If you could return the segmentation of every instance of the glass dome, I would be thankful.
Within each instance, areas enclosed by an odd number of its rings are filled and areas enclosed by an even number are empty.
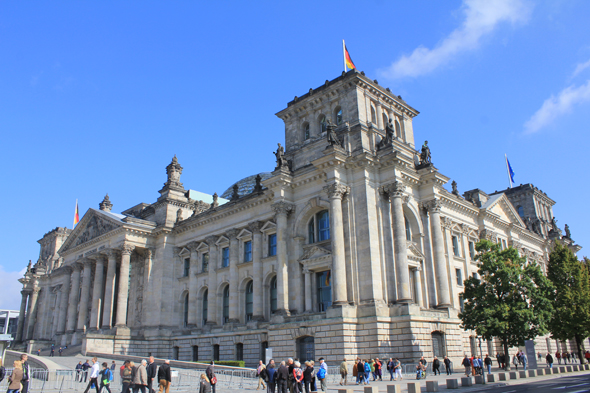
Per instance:
[[[240,197],[248,194],[252,193],[256,183],[256,176],[260,174],[262,181],[263,181],[273,176],[271,172],[263,172],[261,173],[252,175],[242,179],[237,182],[238,186],[238,193]],[[220,197],[222,198],[231,199],[233,192],[234,182]]]

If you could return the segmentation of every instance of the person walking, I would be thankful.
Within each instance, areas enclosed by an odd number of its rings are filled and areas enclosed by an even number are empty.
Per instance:
[[[208,379],[206,374],[201,374],[199,388],[199,393],[211,393],[211,385],[209,379]]]
[[[157,366],[155,363],[155,359],[152,355],[151,357],[150,355],[148,364],[146,368],[147,376],[147,389],[148,393],[154,393],[155,391],[153,388],[153,382],[154,380],[157,376]]]
[[[491,374],[492,361],[488,354],[486,354],[484,361],[484,363],[487,369],[488,374]]]
[[[346,358],[344,358],[340,365],[340,369],[339,369],[341,377],[340,385],[347,385],[347,379],[348,367],[347,363]]]
[[[40,347],[37,351],[37,356],[41,356],[41,350]]]
[[[554,360],[550,353],[548,353],[546,357],[546,362],[549,368],[552,368]]]
[[[207,367],[206,371],[206,375],[209,380],[211,384],[211,387],[212,393],[216,393],[216,385],[217,379],[215,375],[214,365],[214,361],[211,361],[209,366]]]
[[[360,359],[359,358],[356,367],[357,365],[357,375],[356,384],[364,384],[364,362]]]
[[[443,362],[445,366],[445,368],[447,375],[451,375],[452,371],[451,370],[451,363],[450,358],[449,360],[447,356],[444,356]],[[440,376],[440,373],[439,374]]]
[[[312,379],[313,367],[312,367],[310,362],[308,361],[306,362],[305,363],[305,367],[306,366],[303,372],[303,382],[305,390],[306,393],[310,393],[312,391],[311,387]]]
[[[289,375],[288,368],[286,365],[285,361],[282,361],[277,371],[277,375],[276,379],[277,381],[278,393],[287,393],[288,389],[288,377]]]
[[[394,377],[394,374],[393,359],[391,358],[390,357],[387,363],[386,368],[390,375],[390,381],[393,381]]]
[[[133,372],[133,362],[129,361],[126,361],[123,366],[124,368],[121,372],[122,393],[130,393],[130,388],[132,384]]]
[[[50,355],[48,356],[53,357],[54,357],[54,354],[55,348],[54,344],[52,344],[50,350]]]
[[[556,352],[555,357],[557,358],[558,362],[558,364],[561,364],[561,355],[559,350],[557,351]]]
[[[301,365],[299,361],[296,361],[294,364],[293,375],[294,383],[293,387],[294,393],[303,393],[303,383],[302,385],[303,377],[303,370],[301,369]]]
[[[395,377],[394,380],[395,382],[398,378],[399,376],[400,381],[403,380],[402,373],[402,367],[401,362],[397,357],[394,362]]]
[[[515,355],[517,354],[513,355],[512,362],[515,367],[516,371],[518,371],[518,367],[519,363],[517,355]]]
[[[365,359],[364,362],[364,381],[365,385],[369,385],[370,383],[371,370],[371,366],[369,361]]]
[[[159,393],[168,393],[171,385],[171,377],[170,360],[166,360],[158,369],[157,377],[159,384]],[[209,383],[210,381],[208,377]]]
[[[23,369],[23,365],[22,361],[17,360],[13,362],[13,370],[12,374],[8,377],[8,384],[9,382],[7,393],[18,393],[21,389],[21,385],[24,374]]]
[[[99,369],[100,367],[98,363],[98,360],[95,356],[92,360],[93,364],[90,369],[90,376],[89,381],[84,393],[88,393],[88,392],[91,388],[95,388],[97,393],[100,393],[99,388],[98,378],[99,376]]]
[[[435,356],[432,363],[433,372],[436,377],[437,373],[437,371],[439,376],[440,374],[440,362],[436,356]]]
[[[63,349],[61,346],[58,351],[60,358],[62,355]]]
[[[320,364],[320,369],[318,370],[317,377],[320,381],[321,386],[321,390],[325,392],[327,389],[327,384],[328,366],[323,357],[322,356],[319,360]]]
[[[528,359],[524,353],[523,351],[521,354],[521,360],[523,367],[524,371],[528,370],[527,369]]]
[[[103,362],[102,365],[103,369],[102,370],[99,374],[100,384],[100,388],[99,392],[103,393],[102,392],[103,388],[107,388],[105,389],[110,393],[111,393],[110,386],[111,381],[113,380],[113,376],[112,371],[111,371],[107,362]]]
[[[20,359],[22,367],[23,372],[23,376],[21,380],[22,388],[21,393],[28,393],[30,377],[30,367],[28,363],[28,355],[26,354],[21,354]]]
[[[78,382],[82,382],[82,361],[79,361],[75,368],[76,375],[75,376],[75,381]]]
[[[462,364],[465,369],[465,374],[468,378],[469,377],[472,365],[471,366],[471,362],[467,355],[466,354],[462,362]]]
[[[375,361],[375,372],[376,380],[378,377],[379,381],[382,381],[382,362],[378,359],[380,358],[376,358]]]
[[[262,374],[262,371],[265,370],[266,366],[264,365],[262,360],[260,360],[257,369],[258,381],[258,385],[256,389],[257,390],[259,390],[262,384],[262,388],[264,389],[266,388]]]
[[[275,393],[276,389],[276,370],[275,363],[273,359],[270,359],[269,363],[266,367],[266,371],[267,379],[266,381],[267,385],[267,393]]]
[[[138,393],[140,390],[142,393],[146,393],[147,381],[147,361],[143,358],[140,365],[137,369],[133,378],[133,393]]]
[[[84,383],[88,382],[87,381],[88,375],[88,371],[91,367],[89,363],[89,361],[88,359],[83,363],[82,368],[84,379]]]

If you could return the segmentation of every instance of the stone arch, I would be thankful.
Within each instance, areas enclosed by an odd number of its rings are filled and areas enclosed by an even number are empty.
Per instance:
[[[271,316],[271,312],[270,311],[271,307],[270,303],[271,299],[271,283],[273,279],[277,277],[277,272],[273,270],[273,271],[267,273],[263,280],[263,314],[266,320],[269,320]]]
[[[293,230],[293,235],[294,237],[298,236],[303,237],[307,240],[307,226],[310,219],[317,213],[322,210],[329,209],[330,205],[328,201],[322,199],[318,196],[309,200],[308,202],[301,210],[297,215],[294,221]]]
[[[423,235],[424,233],[421,219],[420,218],[420,213],[416,206],[407,202],[406,204],[403,204],[403,208],[404,214],[410,224],[412,236],[412,240],[415,241],[414,238],[415,235]]]
[[[256,284],[251,276],[247,276],[243,278],[238,287],[239,288],[238,297],[239,304],[238,306],[239,318],[243,323],[246,322],[246,290],[251,281],[254,286]]]
[[[209,309],[214,303],[211,293],[210,294],[207,285],[203,285],[198,289],[196,298],[197,304],[197,316],[198,320],[197,321],[199,325],[203,325],[204,314],[203,316],[204,306],[204,296],[207,292],[207,309]]]

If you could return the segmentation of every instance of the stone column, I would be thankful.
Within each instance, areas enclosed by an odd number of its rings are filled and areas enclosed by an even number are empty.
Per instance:
[[[189,281],[189,302],[188,327],[196,327],[198,319],[197,317],[198,311],[198,304],[197,300],[198,282],[196,275],[198,271],[198,254],[197,250],[198,244],[197,242],[191,242],[186,246],[190,251],[190,258]]]
[[[438,307],[442,308],[451,306],[450,293],[449,289],[448,274],[444,252],[444,241],[441,226],[441,222],[440,211],[442,206],[440,200],[434,199],[424,204],[424,205],[428,210],[430,215],[434,260],[436,281],[437,285]]]
[[[100,327],[100,314],[102,302],[102,298],[104,269],[104,256],[100,255],[95,258],[96,262],[92,298],[92,309],[91,311],[89,329],[92,330],[98,330]]]
[[[416,304],[423,307],[422,292],[421,277],[420,273],[421,269],[420,267],[417,267],[412,269],[414,282],[414,290],[416,295],[415,298]]]
[[[349,191],[348,187],[338,183],[334,183],[325,187],[325,189],[330,200],[330,234],[332,241],[332,267],[331,271],[332,281],[332,292],[333,296],[332,303],[334,306],[348,304],[347,291],[345,251],[342,211],[342,197]]]
[[[289,308],[288,270],[287,245],[286,243],[287,219],[288,215],[295,210],[295,206],[293,204],[281,201],[271,205],[275,213],[276,224],[277,250],[277,314],[290,315]]]
[[[112,326],[114,297],[115,289],[115,279],[116,275],[117,261],[119,254],[118,250],[110,249],[104,253],[108,257],[106,280],[105,286],[104,303],[103,312],[102,329],[110,329]]]
[[[39,288],[35,288],[31,291],[27,309],[26,322],[25,320],[26,325],[23,336],[25,340],[33,339],[33,333],[35,325],[36,319],[36,315],[37,303],[39,292]]]
[[[305,310],[305,312],[312,312],[312,291],[311,276],[312,272],[306,268],[303,269],[304,278]]]
[[[253,272],[253,296],[254,300],[253,309],[253,315],[252,320],[260,321],[264,321],[263,300],[264,300],[263,293],[263,271],[261,259],[262,259],[262,234],[260,230],[262,226],[262,222],[258,221],[249,223],[249,228],[252,233],[252,250]]]
[[[153,265],[153,258],[155,254],[155,250],[148,248],[144,250],[145,265],[144,274],[143,307],[142,305],[143,312],[142,316],[143,324],[147,326],[152,317],[151,312],[151,307],[154,303],[154,296],[153,292],[154,282],[152,275]]]
[[[218,316],[217,291],[217,276],[216,271],[219,263],[216,242],[218,238],[215,236],[210,236],[205,239],[209,247],[208,281],[208,312],[207,325],[217,325],[218,320],[217,314]]]
[[[68,309],[67,318],[67,333],[72,333],[76,330],[77,314],[77,308],[79,297],[81,267],[78,263],[72,264],[72,268],[71,283],[72,281],[71,289],[69,295]]]
[[[392,216],[392,225],[394,241],[394,249],[396,273],[397,301],[399,303],[410,303],[412,300],[411,295],[408,264],[407,261],[407,244],[405,226],[405,216],[403,210],[402,198],[404,194],[405,187],[400,181],[396,181],[386,187],[390,199]]]
[[[17,327],[16,342],[20,342],[23,341],[23,336],[24,322],[26,318],[26,312],[27,300],[29,295],[29,291],[22,290],[21,292],[22,296],[19,317]],[[8,322],[7,325],[8,327]]]
[[[127,312],[129,289],[130,259],[130,257],[136,246],[126,243],[121,247],[121,259],[119,283],[117,302],[116,325],[118,327],[126,327],[127,317]]]
[[[53,323],[49,332],[49,337],[51,340],[57,332],[60,319],[60,308],[62,296],[62,290],[63,286],[58,286],[53,289],[53,291],[56,295],[56,300],[55,307],[53,310]]]
[[[88,307],[90,300],[91,273],[92,270],[91,260],[89,259],[84,259],[84,274],[82,282],[82,288],[80,300],[79,315],[78,313],[77,331],[83,331],[87,320],[88,314]]]
[[[230,296],[229,301],[229,323],[238,323],[240,319],[239,315],[240,305],[238,285],[238,274],[239,242],[237,235],[239,234],[239,230],[235,229],[231,229],[226,234],[230,241],[229,252],[230,277],[229,288],[229,292]]]
[[[68,303],[70,291],[71,273],[71,269],[67,267],[68,272],[65,276],[64,281],[60,290],[61,296],[60,302],[58,306],[59,308],[59,312],[57,330],[57,334],[64,334],[66,330],[66,324],[68,307]]]

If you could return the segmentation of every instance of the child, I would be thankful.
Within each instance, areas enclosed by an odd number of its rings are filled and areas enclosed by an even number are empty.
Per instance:
[[[111,380],[112,382],[113,376],[112,372],[109,368],[108,363],[104,362],[102,364],[103,370],[99,373],[100,375],[100,390],[102,393],[103,387],[110,393],[111,393],[110,386],[109,387]]]

